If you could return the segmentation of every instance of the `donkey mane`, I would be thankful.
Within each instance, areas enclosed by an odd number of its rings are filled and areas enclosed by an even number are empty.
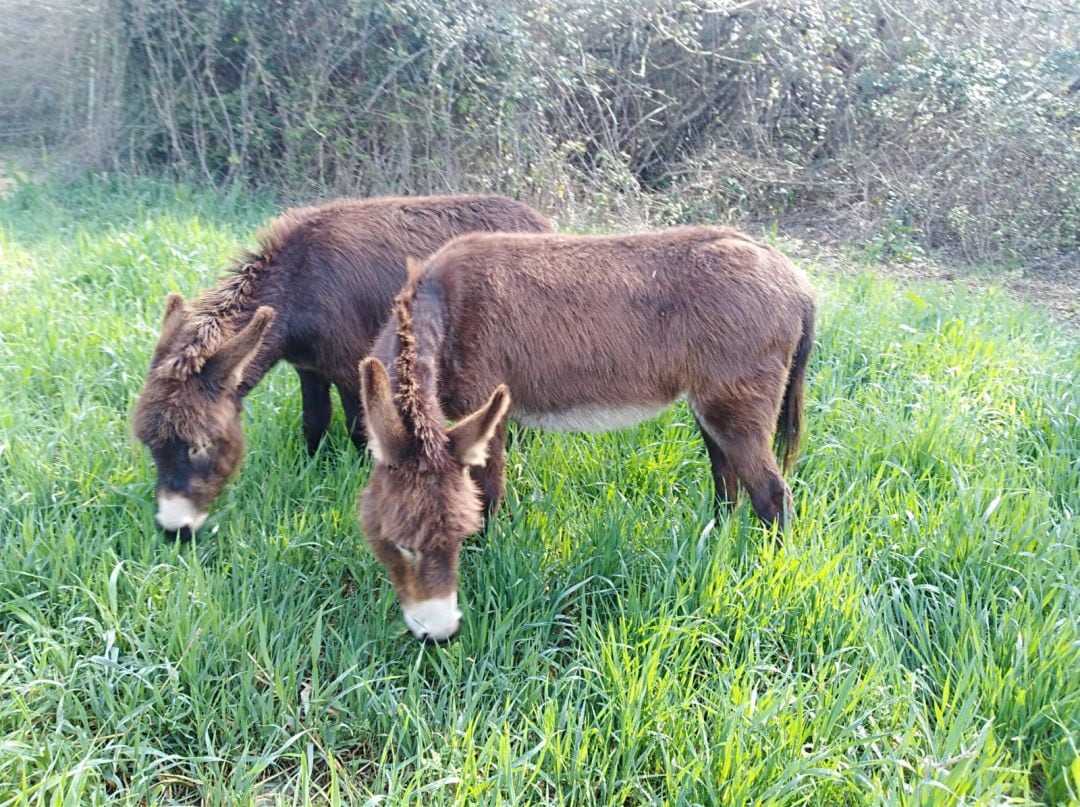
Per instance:
[[[394,300],[392,313],[397,319],[398,352],[394,364],[397,386],[395,396],[407,430],[417,439],[421,458],[431,465],[436,465],[445,453],[448,440],[444,427],[445,418],[438,400],[437,385],[437,348],[441,340],[445,313],[444,302],[437,288],[431,284],[421,285],[421,273],[410,258],[408,279]],[[416,310],[419,306],[420,312],[418,333]]]
[[[183,381],[200,372],[208,359],[226,340],[242,328],[258,306],[255,296],[258,286],[262,282],[282,244],[288,239],[297,223],[290,210],[279,216],[257,234],[258,249],[242,251],[235,259],[217,286],[201,293],[192,303],[187,323],[183,329],[181,338],[169,348],[169,355],[160,366],[162,374]]]

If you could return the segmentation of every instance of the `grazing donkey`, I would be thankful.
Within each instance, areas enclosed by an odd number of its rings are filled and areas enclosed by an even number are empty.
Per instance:
[[[362,450],[365,445],[356,368],[388,315],[394,295],[406,280],[406,253],[429,255],[455,236],[474,231],[551,231],[548,220],[524,204],[497,195],[338,200],[321,206],[289,210],[273,220],[261,235],[259,249],[240,258],[230,275],[216,288],[203,293],[189,309],[179,294],[169,294],[162,329],[134,415],[134,433],[150,449],[157,467],[157,521],[170,537],[187,538],[205,522],[209,507],[239,463],[244,447],[239,415],[242,399],[281,358],[293,364],[300,378],[304,432],[309,452],[315,451],[331,419],[330,385],[337,387],[353,441]]]
[[[813,338],[815,295],[805,275],[777,251],[729,228],[695,227],[632,236],[468,235],[450,242],[419,268],[411,261],[408,280],[360,373],[366,424],[375,466],[358,506],[366,538],[387,570],[412,633],[425,641],[449,640],[460,627],[456,585],[459,545],[497,505],[503,490],[505,420],[508,415],[524,425],[566,431],[614,429],[638,423],[685,396],[694,412],[711,461],[718,506],[733,504],[741,481],[761,519],[782,526],[792,501],[771,448],[774,436],[787,468],[797,454],[806,366]]]

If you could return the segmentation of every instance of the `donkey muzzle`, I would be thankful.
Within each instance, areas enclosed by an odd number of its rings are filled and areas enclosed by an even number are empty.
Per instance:
[[[455,591],[450,596],[414,602],[402,608],[405,621],[414,636],[424,642],[440,644],[451,641],[459,632],[462,614],[457,607],[457,595]]]
[[[209,513],[201,511],[186,497],[182,495],[166,493],[160,493],[157,498],[158,510],[156,516],[156,521],[170,539],[178,536],[183,540],[188,540],[205,522]]]

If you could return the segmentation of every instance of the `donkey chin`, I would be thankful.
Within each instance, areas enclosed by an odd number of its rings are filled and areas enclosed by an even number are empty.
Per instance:
[[[184,496],[175,494],[162,493],[157,496],[158,511],[156,515],[156,519],[160,527],[171,537],[178,537],[184,540],[189,540],[203,525],[207,519],[209,512],[198,510],[192,501]]]
[[[443,643],[451,641],[459,632],[462,614],[457,605],[457,593],[454,592],[448,596],[415,602],[402,606],[404,620],[414,636],[424,642]]]

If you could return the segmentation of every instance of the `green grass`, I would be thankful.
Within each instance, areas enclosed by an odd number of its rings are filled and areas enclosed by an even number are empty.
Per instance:
[[[272,208],[270,199],[224,198],[158,182],[95,182],[63,188],[28,186],[0,206],[0,805],[409,803],[934,804],[1067,803],[1080,795],[1080,567],[1075,516],[1080,508],[1080,351],[1075,340],[1037,314],[993,293],[974,295],[933,285],[902,287],[863,273],[846,279],[810,268],[822,293],[819,339],[810,370],[807,441],[793,484],[799,518],[779,551],[745,505],[713,524],[706,457],[684,406],[635,430],[591,437],[518,432],[510,455],[508,504],[489,535],[463,551],[461,639],[446,648],[424,648],[408,638],[389,584],[355,525],[354,499],[369,470],[348,444],[339,412],[329,441],[314,461],[302,449],[298,390],[291,370],[280,366],[248,400],[249,457],[193,546],[168,546],[153,529],[153,464],[128,435],[128,416],[154,342],[165,292],[206,287]]]

